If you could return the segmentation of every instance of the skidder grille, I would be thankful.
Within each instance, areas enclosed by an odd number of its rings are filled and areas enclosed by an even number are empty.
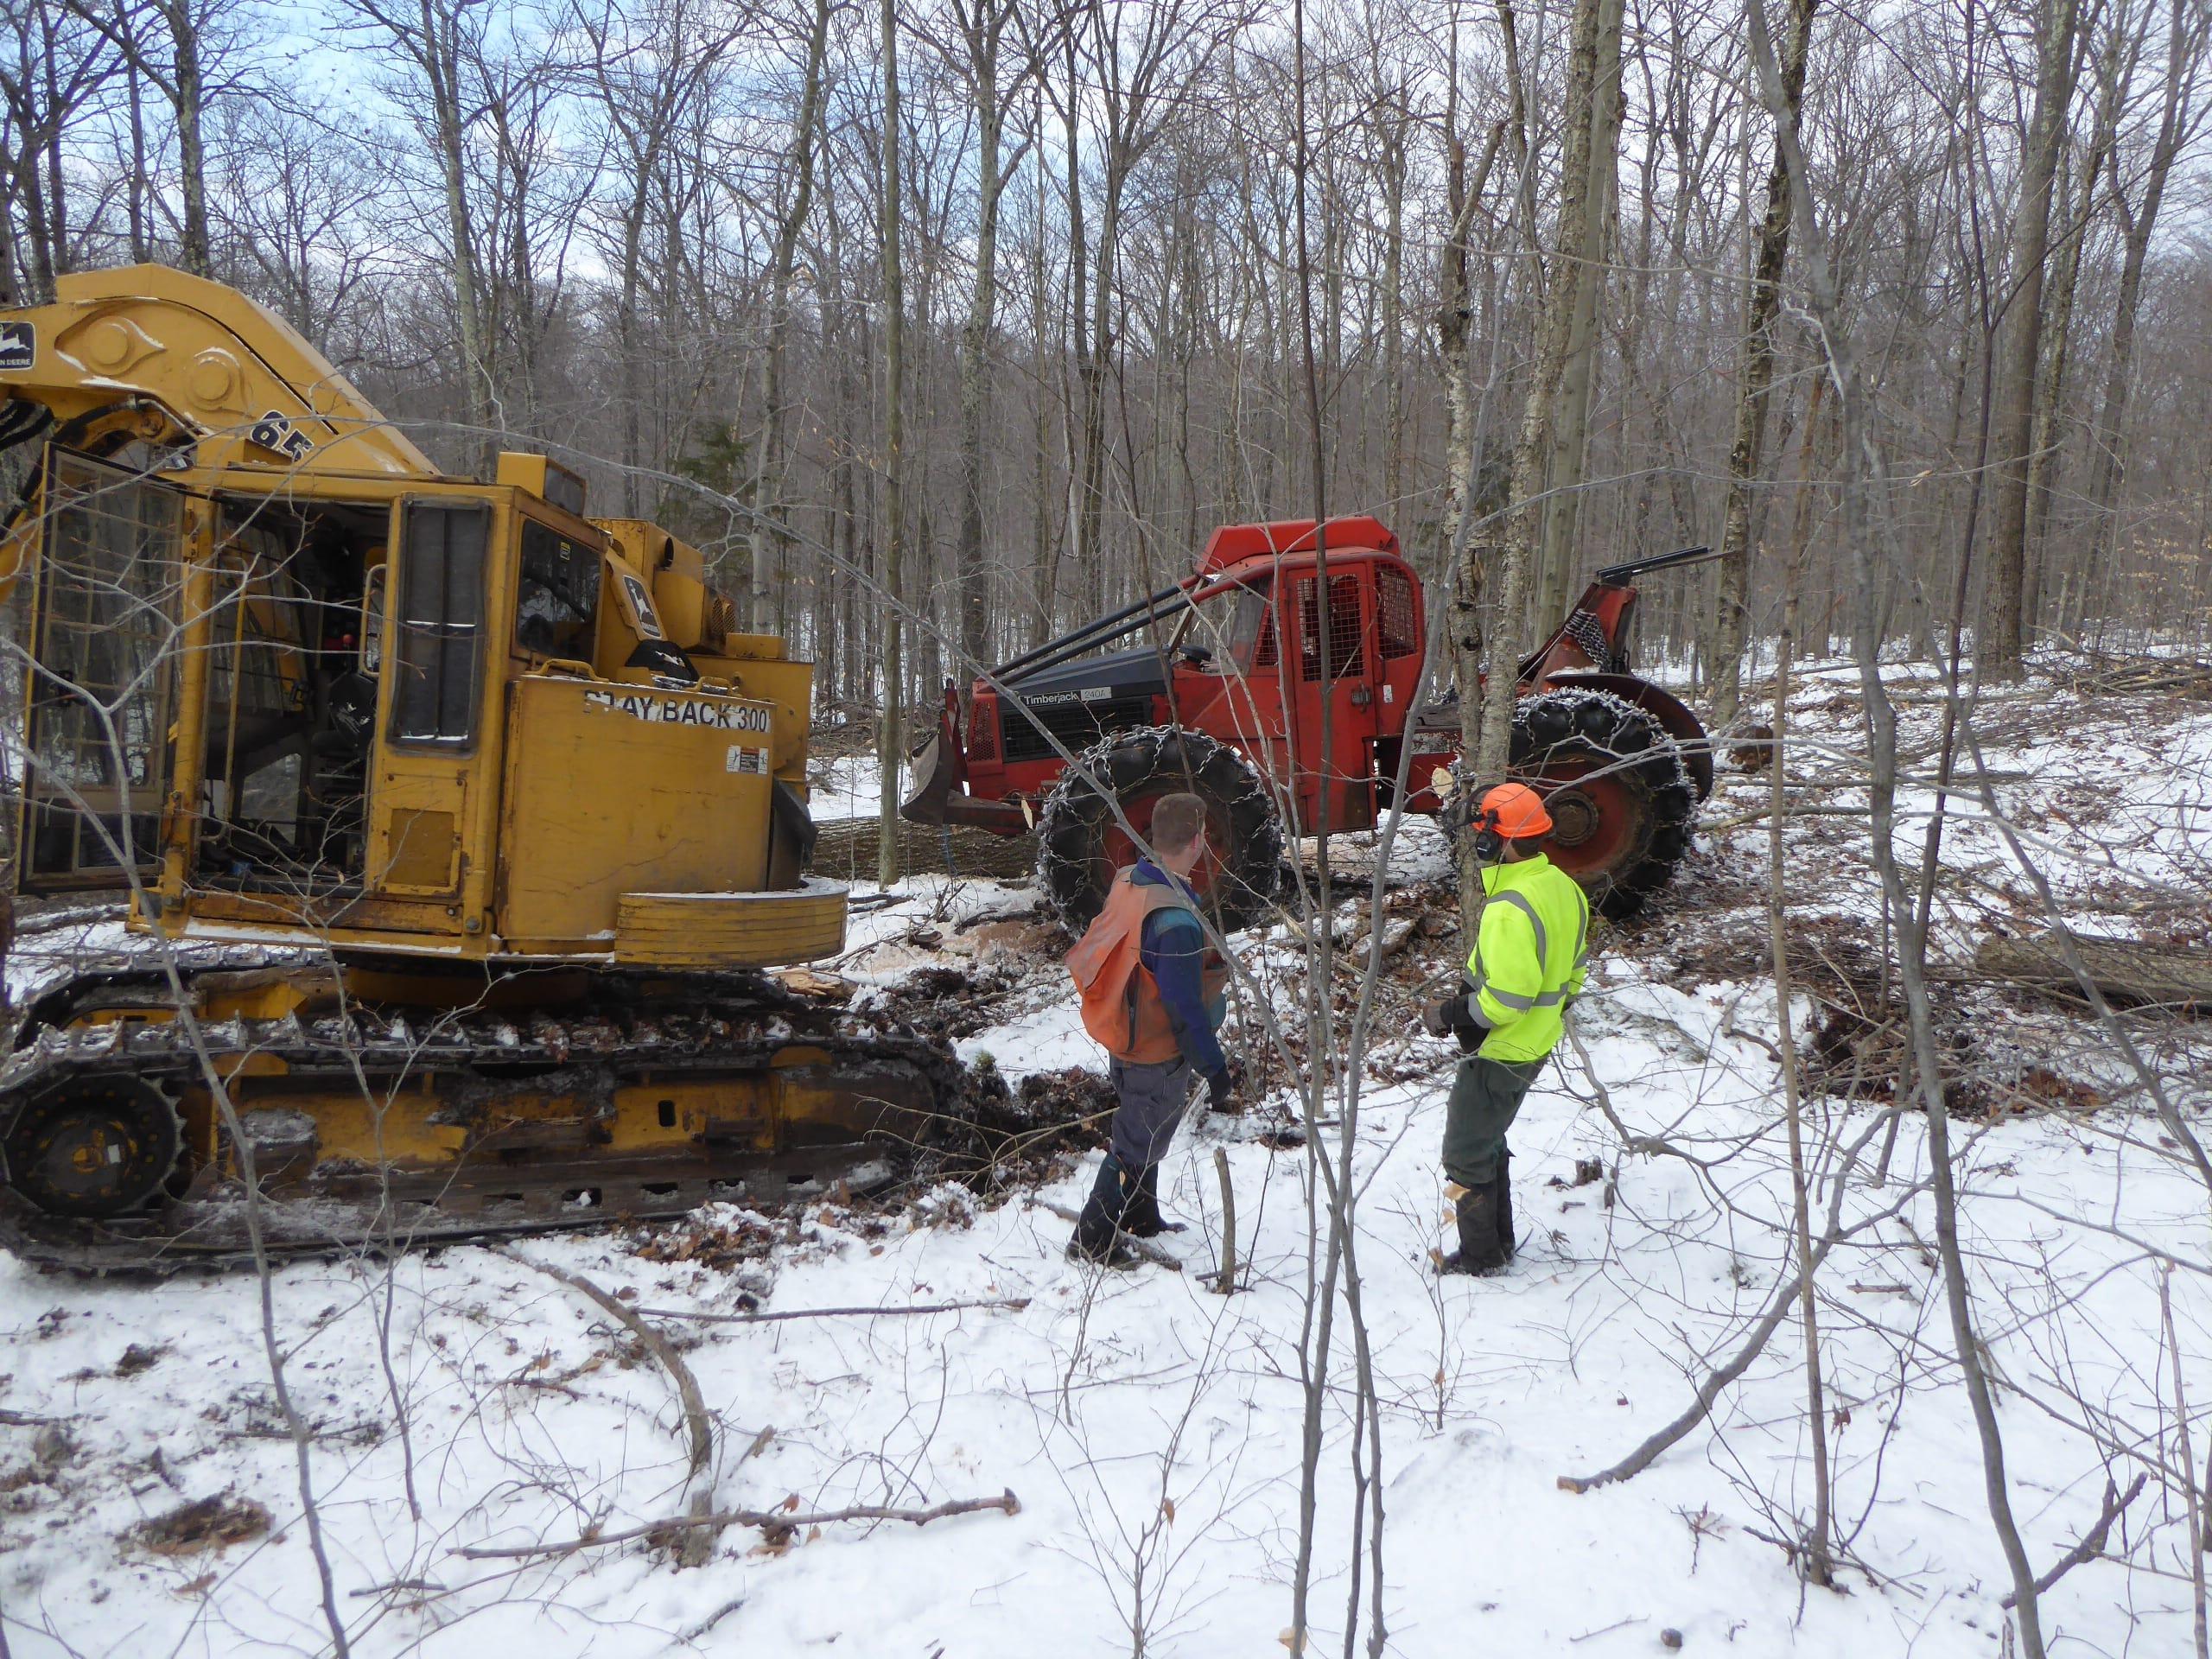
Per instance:
[[[1069,750],[1079,754],[1106,734],[1149,722],[1151,709],[1149,697],[1049,704],[1038,709],[1021,704],[1001,705],[1005,757],[1008,762],[1051,757],[1056,753],[1045,733],[1052,734]]]

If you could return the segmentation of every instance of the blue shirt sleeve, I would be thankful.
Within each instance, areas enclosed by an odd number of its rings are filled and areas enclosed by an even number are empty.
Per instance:
[[[1182,1054],[1200,1075],[1209,1077],[1227,1068],[1204,997],[1201,971],[1206,948],[1203,929],[1195,916],[1179,907],[1154,911],[1146,920],[1140,944],[1141,961],[1155,982]]]

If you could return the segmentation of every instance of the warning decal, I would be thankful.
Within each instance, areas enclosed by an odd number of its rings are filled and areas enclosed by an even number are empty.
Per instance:
[[[733,744],[727,752],[726,772],[735,774],[765,775],[769,772],[768,750]]]

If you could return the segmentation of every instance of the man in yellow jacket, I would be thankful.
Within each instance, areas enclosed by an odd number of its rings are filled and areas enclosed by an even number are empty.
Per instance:
[[[1473,822],[1486,896],[1467,969],[1469,984],[1458,995],[1427,1006],[1424,1020],[1434,1035],[1455,1034],[1470,1054],[1462,1060],[1449,1098],[1442,1155],[1460,1247],[1444,1262],[1445,1271],[1485,1274],[1503,1267],[1515,1250],[1506,1135],[1530,1086],[1562,1036],[1565,1010],[1586,982],[1589,906],[1580,884],[1550,861],[1540,844],[1554,827],[1541,797],[1525,785],[1506,784],[1484,795]]]

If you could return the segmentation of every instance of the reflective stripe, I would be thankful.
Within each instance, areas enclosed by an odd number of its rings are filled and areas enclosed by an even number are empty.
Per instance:
[[[1548,958],[1548,935],[1543,924],[1531,901],[1522,893],[1509,889],[1492,895],[1493,899],[1507,902],[1521,911],[1527,918],[1534,931],[1536,959],[1541,975]]]
[[[1485,995],[1507,1009],[1520,1014],[1560,1001],[1560,992],[1534,996],[1501,990],[1489,985],[1486,971],[1475,983],[1468,1005],[1481,1020],[1479,999]],[[1531,901],[1522,893],[1510,889],[1489,894],[1490,902],[1505,902],[1522,912],[1532,927],[1540,983],[1545,969],[1548,953],[1548,933]],[[1478,928],[1474,962],[1480,966],[1480,945]]]

